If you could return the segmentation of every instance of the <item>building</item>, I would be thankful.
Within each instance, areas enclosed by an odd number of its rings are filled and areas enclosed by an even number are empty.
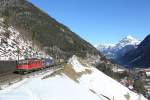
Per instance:
[[[150,68],[146,68],[148,69],[144,69],[144,71],[147,77],[150,77]]]

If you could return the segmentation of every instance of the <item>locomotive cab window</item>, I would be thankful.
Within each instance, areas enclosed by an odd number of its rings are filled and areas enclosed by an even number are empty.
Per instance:
[[[20,65],[23,65],[28,64],[28,61],[26,60],[20,60],[22,61],[18,61],[19,66]]]

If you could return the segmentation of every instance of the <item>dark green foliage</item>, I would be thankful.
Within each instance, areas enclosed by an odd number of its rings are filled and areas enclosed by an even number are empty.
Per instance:
[[[146,92],[146,91],[144,87],[144,82],[143,82],[140,80],[135,80],[133,85],[135,90],[139,93],[144,94],[145,96]]]
[[[128,72],[126,71],[122,73],[113,72],[112,69],[113,66],[104,62],[102,63],[100,63],[96,65],[97,69],[98,69],[107,75],[117,80],[123,79],[123,78],[127,77],[129,79],[133,78],[132,77],[132,75]]]
[[[114,75],[114,73],[112,71],[111,66],[110,66],[105,63],[99,63],[96,67],[101,71],[107,75],[113,77]]]
[[[119,81],[119,80],[125,78],[126,76],[128,80],[133,80],[133,75],[130,73],[126,71],[122,73],[117,73],[112,71],[111,66],[111,65],[106,64],[108,63],[102,62],[104,63],[100,63],[96,65],[97,69],[98,69],[107,75]],[[145,83],[143,81],[139,80],[135,80],[133,86],[135,90],[139,93],[142,93],[140,94],[146,95],[146,88],[145,90],[144,85]]]
[[[6,28],[10,27],[9,26],[9,17],[5,16],[4,17],[4,22],[3,22]]]

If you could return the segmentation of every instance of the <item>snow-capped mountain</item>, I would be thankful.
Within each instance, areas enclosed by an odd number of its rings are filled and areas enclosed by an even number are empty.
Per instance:
[[[115,46],[115,44],[100,44],[95,46],[98,50],[102,51],[106,51],[104,50],[109,49]]]
[[[150,47],[150,35],[147,35],[144,40],[140,43],[136,49],[129,51],[126,55],[125,54],[122,58],[124,62],[125,64],[126,62],[126,65],[134,67],[136,67],[149,68],[150,64],[150,51],[149,53]]]
[[[103,45],[101,44],[97,46],[97,48],[105,57],[106,55],[106,58],[110,59],[114,59],[115,60],[119,58],[125,54],[127,52],[132,49],[135,49],[140,42],[140,41],[136,39],[129,35],[129,36],[126,37],[122,39],[116,44],[112,45],[111,43],[111,45],[107,44],[108,45]]]
[[[75,56],[73,56],[64,67],[61,68],[56,70],[47,70],[47,71],[34,76],[30,76],[22,81],[4,89],[5,90],[0,90],[0,100],[51,100],[147,100],[146,98],[139,94],[135,93],[131,91],[127,88],[113,79],[109,77],[94,67],[89,65],[86,61],[84,63],[82,59]]]
[[[116,48],[120,49],[128,45],[132,45],[136,46],[141,42],[130,35],[129,35],[127,36],[121,40],[120,39],[119,43],[116,44]]]

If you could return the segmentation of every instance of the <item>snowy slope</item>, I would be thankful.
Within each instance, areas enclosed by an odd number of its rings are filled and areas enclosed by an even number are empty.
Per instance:
[[[14,28],[12,26],[8,27],[3,23],[3,18],[0,18],[1,19],[0,22],[0,46],[1,44],[0,49],[0,60],[17,60],[19,55],[19,59],[29,58],[36,57],[42,57],[47,55],[44,52],[44,51],[37,49],[39,48],[35,45],[33,48],[32,42],[27,39],[25,39],[22,35],[21,37],[21,33],[20,33]]]
[[[141,96],[141,97],[135,93],[132,92],[128,89],[116,81],[107,76],[93,67],[92,66],[87,67],[75,56],[73,56],[69,61],[67,65],[66,65],[60,70],[58,70],[54,72],[52,71],[48,71],[42,74],[36,75],[24,80],[21,82],[13,85],[3,90],[0,90],[0,100],[127,100],[124,95],[128,95],[129,98],[130,96],[130,100],[148,100]],[[65,66],[67,66],[68,66],[67,69],[65,69]],[[75,76],[76,80],[73,80]]]
[[[97,96],[91,92],[86,88],[77,83],[70,79],[65,75],[52,77],[51,78],[43,79],[42,79],[46,74],[36,77],[33,77],[29,79],[24,80],[24,81],[14,85],[4,90],[1,90],[0,93],[0,100],[104,100],[106,99],[101,99]]]
[[[0,100],[10,100],[11,97],[11,100],[86,100],[101,100],[93,94],[85,88],[84,88],[78,84],[74,82],[67,77],[63,76],[64,77],[58,76],[57,76],[50,79],[43,80],[42,81],[40,77],[38,78],[34,78],[29,80],[25,83],[19,87],[10,89],[10,90],[1,91],[0,94]]]
[[[113,79],[101,72],[96,69],[97,68],[92,67],[88,69],[93,70],[91,74],[84,75],[78,80],[80,80],[80,84],[90,89],[91,90],[93,90],[97,95],[102,96],[102,95],[107,97],[111,99],[109,100],[128,100],[124,96],[129,94],[130,98],[130,100],[139,100],[139,98],[141,98],[140,100],[147,100],[142,96],[140,96],[135,93],[134,93],[127,88],[122,85]],[[87,68],[82,65],[79,63],[78,64],[78,66],[76,62],[76,64],[73,64],[75,70],[79,68],[80,70],[80,67],[87,69]],[[79,62],[75,56],[71,59],[75,59],[73,61]]]

